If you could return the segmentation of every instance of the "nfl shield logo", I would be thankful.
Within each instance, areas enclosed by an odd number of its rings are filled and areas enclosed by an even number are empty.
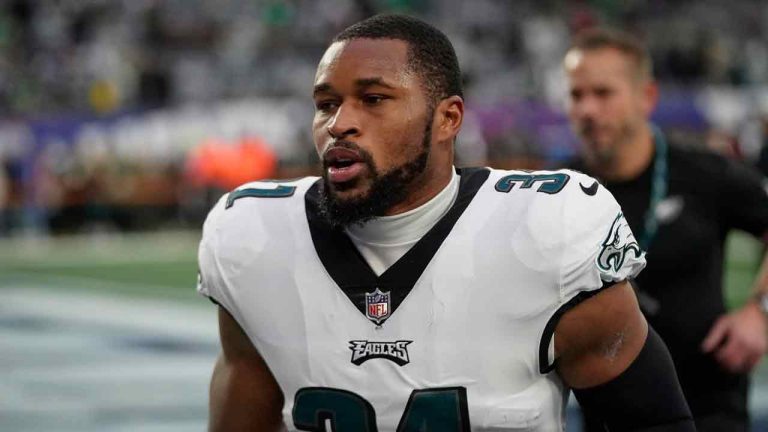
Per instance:
[[[389,316],[390,312],[390,292],[383,293],[377,287],[373,293],[366,293],[366,316],[377,324],[379,324]]]

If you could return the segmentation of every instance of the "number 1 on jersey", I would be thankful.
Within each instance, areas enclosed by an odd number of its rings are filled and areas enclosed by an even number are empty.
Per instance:
[[[294,399],[293,422],[297,429],[306,431],[325,432],[378,432],[375,417],[375,410],[371,404],[359,395],[345,390],[321,387],[300,388]],[[465,387],[450,387],[416,390],[412,392],[397,428],[397,432],[470,432],[470,426]],[[325,424],[328,419],[331,423],[331,431],[326,431]]]
[[[225,208],[228,209],[233,206],[235,201],[238,199],[247,197],[266,198],[283,198],[292,196],[296,190],[295,186],[278,185],[273,188],[252,188],[238,189],[233,191],[228,194]]]

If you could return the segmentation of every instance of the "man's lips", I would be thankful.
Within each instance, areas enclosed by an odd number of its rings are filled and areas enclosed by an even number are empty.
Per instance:
[[[328,174],[328,180],[332,183],[342,183],[350,181],[360,175],[366,166],[360,154],[355,150],[343,147],[333,147],[324,153],[323,157],[324,165]]]
[[[343,167],[328,167],[328,180],[332,183],[344,183],[352,180],[359,176],[365,168],[364,163],[356,162],[349,166]]]

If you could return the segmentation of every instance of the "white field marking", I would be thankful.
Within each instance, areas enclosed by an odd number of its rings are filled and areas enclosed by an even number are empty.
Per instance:
[[[43,316],[52,320],[60,320],[83,325],[120,327],[149,332],[158,335],[166,334],[197,339],[204,336],[210,340],[218,340],[218,327],[215,306],[201,297],[200,303],[188,302],[178,302],[165,299],[152,299],[110,295],[91,292],[64,291],[60,288],[53,289],[23,287],[0,289],[1,300],[0,310],[5,309],[10,311],[21,310],[28,314]]]

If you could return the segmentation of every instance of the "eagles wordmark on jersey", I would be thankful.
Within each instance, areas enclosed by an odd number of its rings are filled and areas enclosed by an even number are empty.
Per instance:
[[[401,341],[389,342],[359,341],[350,341],[350,348],[353,352],[351,362],[357,366],[368,360],[375,358],[384,358],[392,361],[400,366],[407,364],[409,360],[407,345],[413,342],[409,340],[399,340]]]
[[[201,277],[198,290],[226,309],[235,318],[269,366],[286,398],[283,414],[287,426],[299,430],[323,430],[329,421],[335,431],[429,431],[509,430],[562,430],[568,391],[553,369],[553,331],[560,315],[580,298],[585,298],[614,283],[637,274],[646,263],[614,199],[604,188],[593,189],[594,179],[574,171],[527,172],[461,168],[459,192],[447,214],[397,262],[377,277],[342,230],[330,228],[318,213],[318,178],[308,178],[282,183],[250,183],[225,196],[207,218],[199,253]]]

